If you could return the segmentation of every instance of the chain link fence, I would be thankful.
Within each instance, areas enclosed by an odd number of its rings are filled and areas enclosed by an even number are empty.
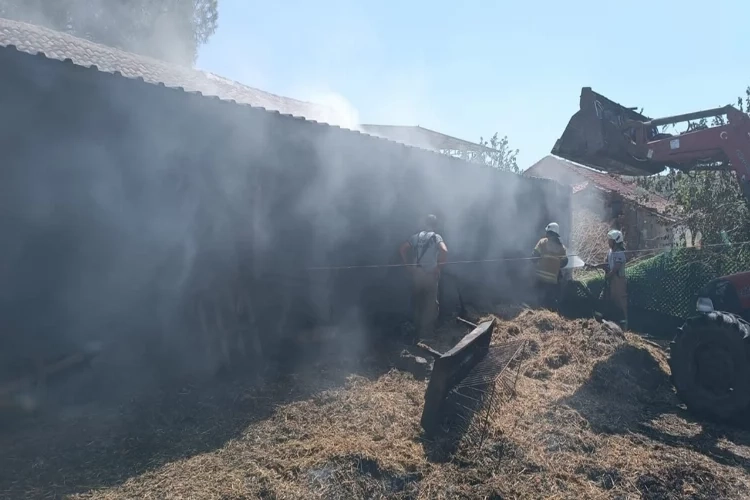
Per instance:
[[[713,246],[709,248],[677,248],[664,251],[658,255],[640,259],[637,252],[630,252],[626,273],[628,280],[629,326],[633,329],[656,335],[673,333],[675,327],[681,325],[684,319],[694,313],[698,291],[711,280],[719,277],[750,270],[750,245],[743,244]],[[604,273],[600,271],[586,271],[578,274],[566,290],[564,301],[565,313],[574,316],[588,316],[602,305],[598,300],[604,285]]]

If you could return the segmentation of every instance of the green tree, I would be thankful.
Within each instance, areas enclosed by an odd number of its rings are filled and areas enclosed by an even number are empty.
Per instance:
[[[681,220],[694,233],[700,230],[704,243],[717,243],[722,241],[722,232],[726,233],[730,240],[737,241],[746,240],[750,234],[750,214],[747,203],[740,190],[737,178],[733,172],[725,171],[716,172],[703,171],[692,173],[676,173],[674,200],[682,215]]]
[[[41,25],[110,46],[183,65],[193,65],[198,47],[207,41],[217,28],[218,17],[217,0],[0,0],[0,16],[7,18]]]
[[[500,138],[497,132],[488,141],[481,137],[477,148],[457,152],[451,151],[444,151],[445,154],[455,156],[467,161],[484,165],[502,170],[509,171],[516,173],[520,172],[517,162],[518,149],[514,150],[510,148],[507,136]]]

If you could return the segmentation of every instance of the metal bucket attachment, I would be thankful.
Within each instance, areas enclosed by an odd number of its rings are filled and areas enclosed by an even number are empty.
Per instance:
[[[631,153],[637,132],[644,127],[637,127],[644,122],[650,122],[649,118],[637,112],[632,108],[627,108],[604,97],[585,86],[580,93],[580,109],[570,120],[564,132],[553,148],[552,153],[563,158],[607,172],[629,175],[640,175],[657,173],[663,168],[638,159]],[[657,135],[657,127],[647,127],[645,134],[653,138]]]

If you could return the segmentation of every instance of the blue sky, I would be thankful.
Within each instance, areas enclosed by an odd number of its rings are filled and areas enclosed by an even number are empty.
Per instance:
[[[198,67],[276,94],[329,103],[350,103],[362,123],[419,125],[471,141],[497,133],[508,136],[512,147],[520,149],[519,164],[523,169],[548,153],[577,108],[581,86],[588,86],[623,105],[643,107],[650,117],[681,113],[733,103],[750,83],[750,67],[747,63],[750,38],[743,26],[750,20],[750,4],[747,0],[679,1],[666,0],[615,2],[586,0],[519,2],[481,1],[379,1],[219,0],[219,29],[199,54]]]

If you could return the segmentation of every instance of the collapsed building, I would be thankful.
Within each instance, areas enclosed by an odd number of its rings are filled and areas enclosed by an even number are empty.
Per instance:
[[[95,339],[118,356],[113,366],[143,365],[139,375],[151,369],[176,373],[212,370],[217,360],[203,324],[221,322],[221,314],[197,315],[199,298],[228,313],[233,327],[252,332],[255,356],[263,356],[305,327],[356,317],[361,324],[390,324],[409,313],[409,292],[406,274],[397,266],[399,244],[417,230],[425,213],[437,213],[450,253],[452,276],[465,285],[463,300],[497,299],[522,293],[528,261],[508,259],[526,258],[549,220],[558,220],[565,233],[571,224],[570,189],[552,181],[524,177],[311,120],[314,106],[254,90],[42,28],[3,20],[0,24],[0,97],[4,111],[0,126],[3,154],[0,182],[3,232],[8,238],[0,250],[0,280],[3,357],[20,360],[42,350],[49,357]],[[236,303],[241,294],[247,306],[240,315]],[[444,306],[449,310],[454,299],[444,291]],[[208,77],[213,88],[202,87]]]

